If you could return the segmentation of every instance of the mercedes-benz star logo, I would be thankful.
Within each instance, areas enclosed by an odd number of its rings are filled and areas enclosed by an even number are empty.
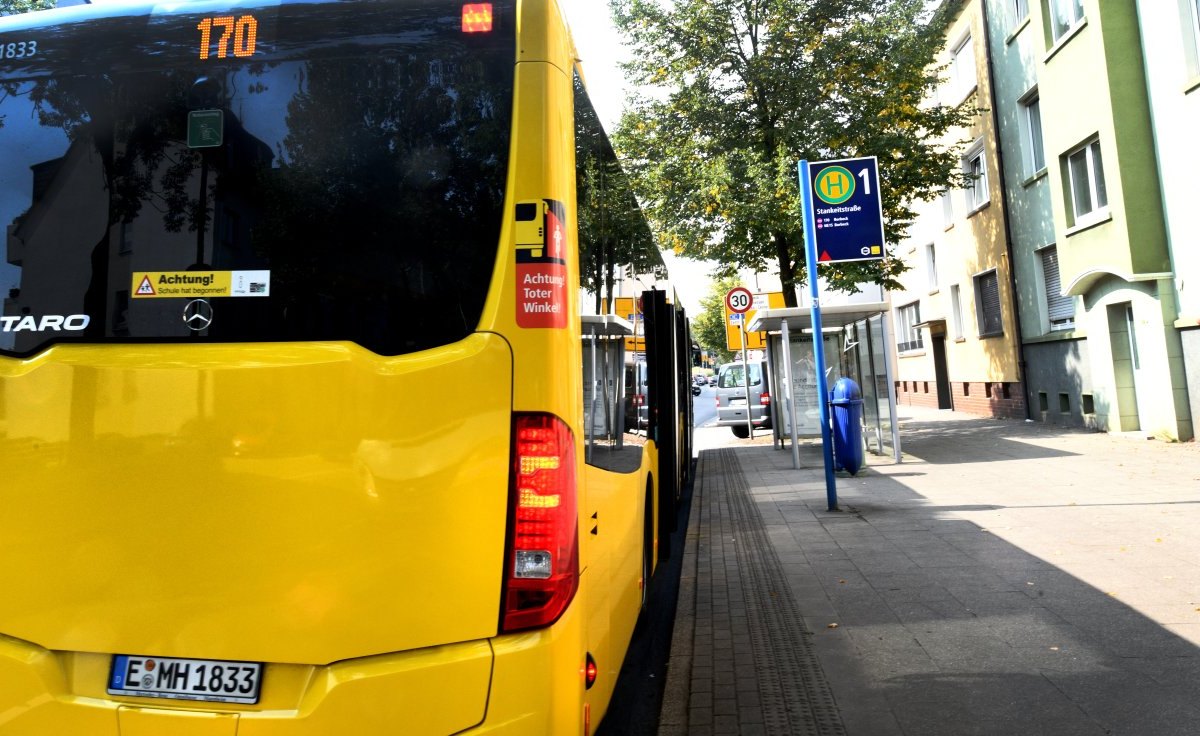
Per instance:
[[[183,320],[185,325],[192,331],[200,331],[209,327],[213,320],[213,310],[210,304],[206,300],[200,299],[196,299],[189,302],[185,307],[183,314]]]

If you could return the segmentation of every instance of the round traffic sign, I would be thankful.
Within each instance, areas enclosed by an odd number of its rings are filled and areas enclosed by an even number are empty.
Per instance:
[[[751,292],[744,287],[736,287],[728,292],[725,298],[725,302],[730,311],[737,314],[744,314],[752,308],[753,304],[753,296]]]

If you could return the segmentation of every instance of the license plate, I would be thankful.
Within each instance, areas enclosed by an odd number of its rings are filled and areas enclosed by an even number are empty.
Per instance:
[[[124,655],[116,655],[113,659],[107,690],[108,694],[143,697],[245,704],[256,704],[259,698],[263,665],[259,663]]]
[[[743,406],[747,404],[745,397],[730,397],[730,406]]]

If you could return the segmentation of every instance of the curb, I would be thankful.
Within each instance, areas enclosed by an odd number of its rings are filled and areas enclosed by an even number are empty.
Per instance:
[[[700,469],[701,461],[697,460],[696,479],[684,540],[676,615],[667,670],[668,674],[664,690],[658,732],[659,736],[686,736],[688,732],[688,716],[694,641],[696,585],[700,530],[692,526],[691,517],[699,518],[699,508],[703,503],[702,473]]]

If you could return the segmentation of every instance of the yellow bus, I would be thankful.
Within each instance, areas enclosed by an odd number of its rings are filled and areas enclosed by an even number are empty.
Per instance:
[[[553,0],[465,3],[446,0],[205,0],[200,2],[82,5],[0,19],[0,422],[0,735],[574,734],[594,732],[605,713],[689,469],[690,447],[686,318],[664,286],[652,242],[589,106],[568,31]],[[650,427],[626,433],[624,362],[646,360]],[[635,324],[593,306],[632,293],[642,306]],[[645,356],[621,353],[629,334],[645,337]]]

